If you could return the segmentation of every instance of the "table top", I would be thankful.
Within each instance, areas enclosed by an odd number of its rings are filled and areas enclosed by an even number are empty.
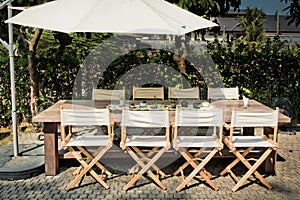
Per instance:
[[[68,109],[76,108],[77,109],[85,109],[104,108],[108,106],[108,105],[112,103],[111,101],[105,101],[83,100],[60,100],[50,107],[37,115],[33,118],[33,122],[61,122],[60,115],[60,111],[61,107]],[[237,110],[241,109],[247,111],[247,110],[251,111],[266,112],[272,110],[270,107],[266,106],[255,100],[250,100],[247,108],[245,110],[243,107],[243,100],[216,100],[218,101],[211,102],[210,105],[220,108],[224,111],[224,117],[225,122],[231,122],[231,112],[234,107]],[[279,116],[279,123],[290,123],[292,119],[280,113]],[[112,120],[116,122],[120,122],[121,118],[121,112],[112,112]],[[175,111],[170,111],[170,121],[174,116]]]

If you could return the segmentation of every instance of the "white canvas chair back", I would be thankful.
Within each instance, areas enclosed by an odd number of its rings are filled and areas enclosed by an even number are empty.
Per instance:
[[[169,115],[168,111],[133,111],[124,109],[122,115],[122,126],[133,127],[155,128],[162,127],[169,127]]]
[[[220,109],[214,108],[210,110],[190,110],[182,109],[178,108],[180,109],[176,109],[174,125],[178,127],[182,126],[183,127],[218,127],[219,129],[219,133],[218,137],[220,141],[220,145],[222,142],[222,136],[224,119],[223,118],[223,111]],[[214,129],[214,135],[216,135],[216,129]],[[177,136],[176,134],[175,137]]]
[[[238,100],[239,98],[239,91],[238,87],[234,87],[232,88],[208,88],[208,100],[228,99]]]
[[[169,87],[168,90],[168,99],[199,99],[200,94],[199,93],[199,88],[196,87],[192,88],[181,89],[172,87]]]
[[[159,99],[164,100],[164,87],[151,87],[145,88],[137,87],[133,86],[133,100],[140,99]]]
[[[175,122],[174,125],[177,126],[189,126],[193,127],[200,126],[198,127],[213,126],[222,127],[224,119],[223,118],[223,111],[217,108],[209,110],[200,110],[202,109],[196,110],[192,110],[180,109],[180,108],[176,110],[175,118]]]
[[[230,123],[231,129],[232,129],[236,127],[272,127],[274,130],[274,141],[276,142],[277,135],[278,121],[278,117],[279,113],[278,109],[270,111],[271,112],[260,112],[242,111],[238,111],[234,109],[233,109],[232,113],[231,124]],[[230,136],[232,140],[233,133],[231,133],[232,134]]]
[[[101,89],[97,89],[93,88],[93,91],[92,100],[108,100],[110,101],[124,99],[125,97],[125,90],[113,90]]]
[[[273,127],[277,126],[278,122],[278,111],[276,110],[269,112],[256,112],[238,111],[234,110],[232,113],[232,118],[231,125],[235,127],[269,127],[267,126]]]
[[[105,108],[106,109],[99,109],[81,110],[75,109],[77,110],[71,109],[61,109],[61,125],[64,126],[69,126],[67,125],[74,126],[80,126],[99,125],[104,125],[109,126],[110,124],[110,118],[109,109]]]

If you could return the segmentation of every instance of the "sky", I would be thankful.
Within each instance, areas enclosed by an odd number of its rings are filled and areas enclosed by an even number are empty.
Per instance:
[[[274,15],[276,12],[277,9],[281,15],[286,15],[288,11],[284,11],[283,13],[283,9],[287,7],[289,5],[284,2],[286,1],[281,2],[280,0],[241,0],[241,9],[245,9],[248,5],[251,8],[257,7],[257,8],[261,9],[268,15]]]

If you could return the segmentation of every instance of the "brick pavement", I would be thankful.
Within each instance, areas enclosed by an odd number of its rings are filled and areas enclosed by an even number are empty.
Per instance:
[[[116,173],[111,177],[107,181],[111,188],[106,190],[102,187],[90,176],[85,177],[80,187],[75,188],[67,192],[63,189],[72,178],[71,173],[76,167],[66,161],[60,168],[58,175],[53,177],[43,174],[29,179],[13,181],[0,180],[0,199],[273,199],[297,199],[300,195],[300,186],[299,182],[300,172],[299,168],[300,160],[300,131],[295,135],[279,134],[280,147],[278,151],[279,155],[283,158],[278,161],[276,166],[277,174],[266,178],[274,188],[269,190],[260,185],[256,182],[247,182],[247,184],[236,192],[232,194],[231,189],[234,185],[233,180],[227,176],[223,177],[215,176],[213,181],[220,187],[220,191],[214,191],[201,181],[194,180],[189,184],[187,188],[178,193],[175,192],[175,188],[179,185],[182,177],[177,177],[169,176],[162,181],[168,188],[165,192],[148,180],[144,178],[139,180],[136,187],[127,191],[122,190],[123,186],[130,180],[130,176]],[[226,166],[223,160],[216,159],[209,163],[208,169],[213,169],[212,174],[217,176],[221,166]]]

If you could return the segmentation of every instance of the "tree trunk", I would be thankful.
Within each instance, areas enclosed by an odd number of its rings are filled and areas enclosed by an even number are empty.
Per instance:
[[[29,50],[28,59],[29,64],[28,65],[28,69],[30,77],[30,90],[31,88],[30,95],[30,106],[32,117],[32,118],[37,115],[38,111],[39,88],[38,73],[37,68],[36,57],[36,48],[43,31],[43,29],[39,29],[37,28],[32,39],[28,41],[28,46]]]
[[[179,53],[179,49],[177,49],[176,48],[175,53],[173,57],[174,60],[177,64],[179,68],[180,72],[180,73],[185,74],[186,72],[186,67],[185,60],[187,55],[187,51],[185,48],[183,53],[180,57]]]

